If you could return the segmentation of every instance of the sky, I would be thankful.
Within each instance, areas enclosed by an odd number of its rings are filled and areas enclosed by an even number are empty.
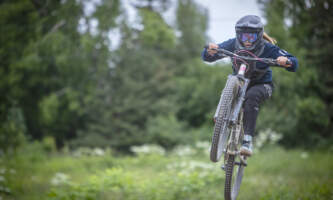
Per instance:
[[[208,9],[209,15],[209,28],[207,33],[211,41],[208,42],[220,43],[228,39],[235,37],[235,31],[234,26],[237,20],[243,16],[251,14],[254,15],[262,16],[259,6],[255,0],[194,0],[199,4],[204,7]],[[122,0],[123,5],[128,15],[128,19],[133,25],[137,24],[136,15],[136,10],[129,4],[134,0]],[[174,2],[172,7],[165,13],[163,15],[168,23],[172,24],[175,19],[176,0],[171,0]],[[94,9],[94,4],[98,4],[101,0],[94,0],[86,5],[85,10],[87,14],[92,13]],[[116,47],[119,42],[119,33],[115,32],[110,32],[110,38],[114,41],[112,46]],[[90,25],[97,26],[97,21],[92,21]],[[84,31],[85,27],[83,24],[81,27]]]
[[[209,26],[208,35],[211,39],[210,43],[211,42],[219,43],[231,38],[235,36],[234,28],[235,22],[243,16],[250,14],[261,16],[262,18],[261,14],[257,0],[194,0],[199,4],[204,7],[208,9],[209,13]],[[135,15],[135,11],[130,4],[131,0],[122,0],[124,6],[129,16],[130,20],[134,22]],[[171,24],[174,19],[175,2],[172,7],[164,14],[164,18]],[[176,0],[171,0],[174,2]]]
[[[251,14],[256,15],[262,17],[261,12],[259,6],[255,0],[196,0],[197,3],[207,8],[209,12],[209,24],[208,35],[212,40],[209,42],[220,43],[231,38],[235,37],[235,31],[234,27],[237,20],[243,16]]]

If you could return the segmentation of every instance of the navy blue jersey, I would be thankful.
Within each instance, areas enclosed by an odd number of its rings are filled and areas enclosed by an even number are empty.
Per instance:
[[[267,42],[265,42],[265,44],[263,52],[260,56],[262,58],[269,58],[276,59],[280,56],[284,56],[289,58],[288,59],[292,62],[292,66],[290,67],[285,68],[287,71],[294,72],[297,70],[298,66],[298,62],[297,58],[287,52],[272,44]],[[258,62],[256,66],[260,69],[268,69],[265,73],[260,79],[256,80],[255,79],[255,83],[268,83],[272,82],[272,71],[269,67],[269,65],[261,62]],[[222,43],[218,44],[219,48],[225,49],[232,52],[235,52],[235,45],[236,39],[234,38],[226,41]],[[205,48],[202,53],[202,59],[205,61],[209,62],[213,62],[219,59],[224,58],[216,54],[212,56],[208,54],[207,49],[208,48]]]

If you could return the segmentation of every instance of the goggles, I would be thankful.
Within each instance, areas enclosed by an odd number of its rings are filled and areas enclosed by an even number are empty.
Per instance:
[[[247,41],[252,43],[256,41],[258,37],[258,34],[256,33],[242,33],[240,36],[241,42],[245,42]]]

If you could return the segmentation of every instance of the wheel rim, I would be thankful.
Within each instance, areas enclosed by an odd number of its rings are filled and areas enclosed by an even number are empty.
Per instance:
[[[218,144],[217,159],[217,160],[221,160],[220,159],[224,152],[227,141],[227,139],[229,135],[229,130],[226,126],[228,125],[224,124],[224,126],[222,130],[220,131],[222,132],[226,129],[225,133],[224,134],[220,133],[219,141]]]
[[[239,193],[240,189],[240,187],[242,180],[244,172],[244,166],[242,165],[240,166],[238,166],[238,168],[237,173],[236,173],[234,178],[235,178],[234,184],[233,184],[231,196],[232,200],[235,200]]]

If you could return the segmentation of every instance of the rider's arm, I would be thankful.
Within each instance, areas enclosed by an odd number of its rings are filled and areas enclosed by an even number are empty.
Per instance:
[[[276,59],[281,56],[286,57],[292,62],[291,66],[287,67],[286,66],[286,70],[290,71],[291,72],[296,72],[296,71],[298,67],[298,62],[297,58],[292,55],[286,51],[281,49],[278,47],[274,45],[272,45],[271,50],[271,52],[272,58]]]
[[[204,48],[201,55],[203,60],[209,62],[213,62],[219,59],[223,58],[223,56],[219,56],[218,54],[210,55],[207,50],[207,48]],[[218,44],[219,48],[222,48],[232,52],[234,51],[235,41],[235,39],[230,39],[222,43]]]

